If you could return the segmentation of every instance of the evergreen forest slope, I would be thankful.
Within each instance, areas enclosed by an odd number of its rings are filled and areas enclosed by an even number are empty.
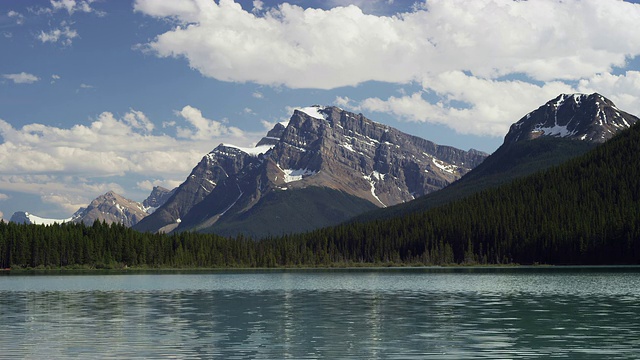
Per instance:
[[[233,267],[318,266],[369,264],[507,264],[640,264],[640,122],[612,139],[588,152],[561,165],[470,196],[437,208],[390,219],[348,224],[313,231],[308,233],[268,238],[257,242],[244,237],[226,238],[210,234],[182,233],[170,235],[140,233],[119,225],[108,225],[97,222],[88,227],[78,224],[66,224],[47,226],[0,223],[0,267],[48,267],[71,266],[105,267],[124,266],[175,267]]]
[[[358,216],[349,221],[364,222],[380,219],[387,219],[406,215],[412,213],[425,211],[471,195],[486,189],[508,183],[518,178],[524,177],[560,164],[585,153],[596,146],[594,143],[554,137],[543,137],[536,139],[504,144],[493,153],[486,160],[457,181],[440,190],[418,198],[412,201],[381,209],[376,209]]]

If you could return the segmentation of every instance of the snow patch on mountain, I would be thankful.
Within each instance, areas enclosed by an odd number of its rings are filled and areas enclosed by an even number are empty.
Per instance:
[[[535,131],[539,131],[543,133],[544,135],[551,136],[564,137],[571,136],[575,134],[575,132],[569,131],[566,126],[556,125],[552,127],[544,127],[538,126],[533,130]]]
[[[300,111],[314,118],[326,120],[327,119],[327,115],[319,111],[326,109],[324,108],[326,107],[318,106],[313,106],[309,107],[299,108],[294,109]]]
[[[435,158],[432,158],[432,160],[433,164],[441,170],[445,172],[453,174],[457,171],[458,167],[458,166],[450,164],[448,164],[442,161]]]
[[[52,219],[40,217],[35,215],[28,212],[17,212],[12,217],[12,221],[18,223],[18,222],[23,223],[39,225],[47,225],[60,224],[70,222],[73,218],[61,219]],[[22,219],[17,219],[19,215],[23,215]]]
[[[250,148],[237,146],[236,145],[228,144],[222,144],[223,146],[237,149],[243,152],[252,156],[257,156],[261,154],[264,154],[270,150],[275,146],[273,145],[263,145],[255,147]]]
[[[293,182],[301,180],[305,177],[311,176],[316,174],[317,172],[312,170],[304,169],[282,169],[285,175],[283,180],[287,183]]]
[[[386,207],[386,204],[383,203],[380,198],[376,195],[375,190],[375,182],[372,177],[379,177],[379,172],[377,176],[372,173],[372,175],[371,176],[367,175],[363,175],[363,178],[369,182],[370,186],[370,190],[373,197],[384,207]]]

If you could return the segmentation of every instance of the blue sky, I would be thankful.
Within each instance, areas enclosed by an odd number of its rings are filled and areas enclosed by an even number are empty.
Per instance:
[[[623,110],[640,115],[640,19],[640,4],[615,0],[539,0],[526,2],[506,0],[407,0],[299,0],[283,1],[180,0],[0,0],[0,217],[9,218],[13,212],[24,210],[50,218],[65,218],[100,194],[113,190],[134,200],[143,201],[153,185],[177,187],[203,155],[222,142],[245,146],[255,143],[274,123],[288,119],[294,107],[318,104],[339,106],[440,144],[492,152],[501,144],[510,124],[560,93],[598,92],[612,99]]]

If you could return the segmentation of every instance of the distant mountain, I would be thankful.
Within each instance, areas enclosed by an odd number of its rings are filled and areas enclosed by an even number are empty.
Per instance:
[[[531,112],[512,125],[501,146],[482,163],[459,180],[443,190],[427,195],[412,202],[363,214],[353,221],[362,221],[399,216],[407,213],[423,211],[475,193],[551,167],[583,154],[636,123],[639,119],[635,116],[618,109],[610,100],[599,94],[562,94]]]
[[[142,203],[136,202],[110,191],[96,198],[86,207],[81,208],[68,219],[51,219],[43,218],[27,212],[17,212],[12,215],[10,222],[43,225],[50,225],[54,223],[63,223],[68,222],[83,223],[89,225],[96,220],[110,224],[117,223],[130,227],[136,224],[150,213],[163,204],[173,192],[167,189],[155,186],[148,198]]]
[[[312,107],[295,110],[287,125],[278,124],[253,148],[242,148],[222,143],[204,157],[170,199],[153,214],[141,221],[135,228],[142,231],[196,230],[230,235],[242,233],[256,237],[308,230],[337,223],[370,209],[402,203],[443,188],[482,162],[488,155],[475,150],[465,151],[447,146],[440,146],[430,141],[403,133],[391,127],[371,121],[361,114],[355,114],[336,107]]]
[[[82,222],[88,225],[92,224],[95,220],[104,221],[108,223],[119,223],[129,227],[133,226],[143,218],[148,215],[143,206],[139,203],[125,198],[111,191],[105,194],[100,196],[95,199],[85,208],[80,209],[73,217],[73,222]]]
[[[530,140],[545,136],[557,137],[598,143],[602,143],[611,138],[620,131],[628,128],[637,121],[637,117],[620,110],[608,99],[597,93],[591,94],[562,94],[527,115],[511,126],[509,133],[505,137],[504,144],[512,144],[518,141]]]
[[[144,209],[147,214],[153,213],[156,209],[164,204],[174,193],[175,189],[171,190],[165,188],[160,186],[154,186],[149,196],[144,200],[142,204]]]
[[[20,211],[14,213],[11,217],[9,221],[12,222],[22,224],[51,225],[55,223],[59,224],[71,221],[73,218],[63,219],[55,219],[43,218],[28,212]]]

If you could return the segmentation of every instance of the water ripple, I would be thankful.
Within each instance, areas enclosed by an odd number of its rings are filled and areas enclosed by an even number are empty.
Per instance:
[[[0,276],[0,347],[4,358],[68,358],[97,359],[142,358],[309,359],[331,358],[352,359],[410,359],[511,358],[634,359],[640,351],[640,310],[639,277],[636,271],[524,272],[436,273],[416,271],[367,271],[348,272],[260,272],[156,275]]]

